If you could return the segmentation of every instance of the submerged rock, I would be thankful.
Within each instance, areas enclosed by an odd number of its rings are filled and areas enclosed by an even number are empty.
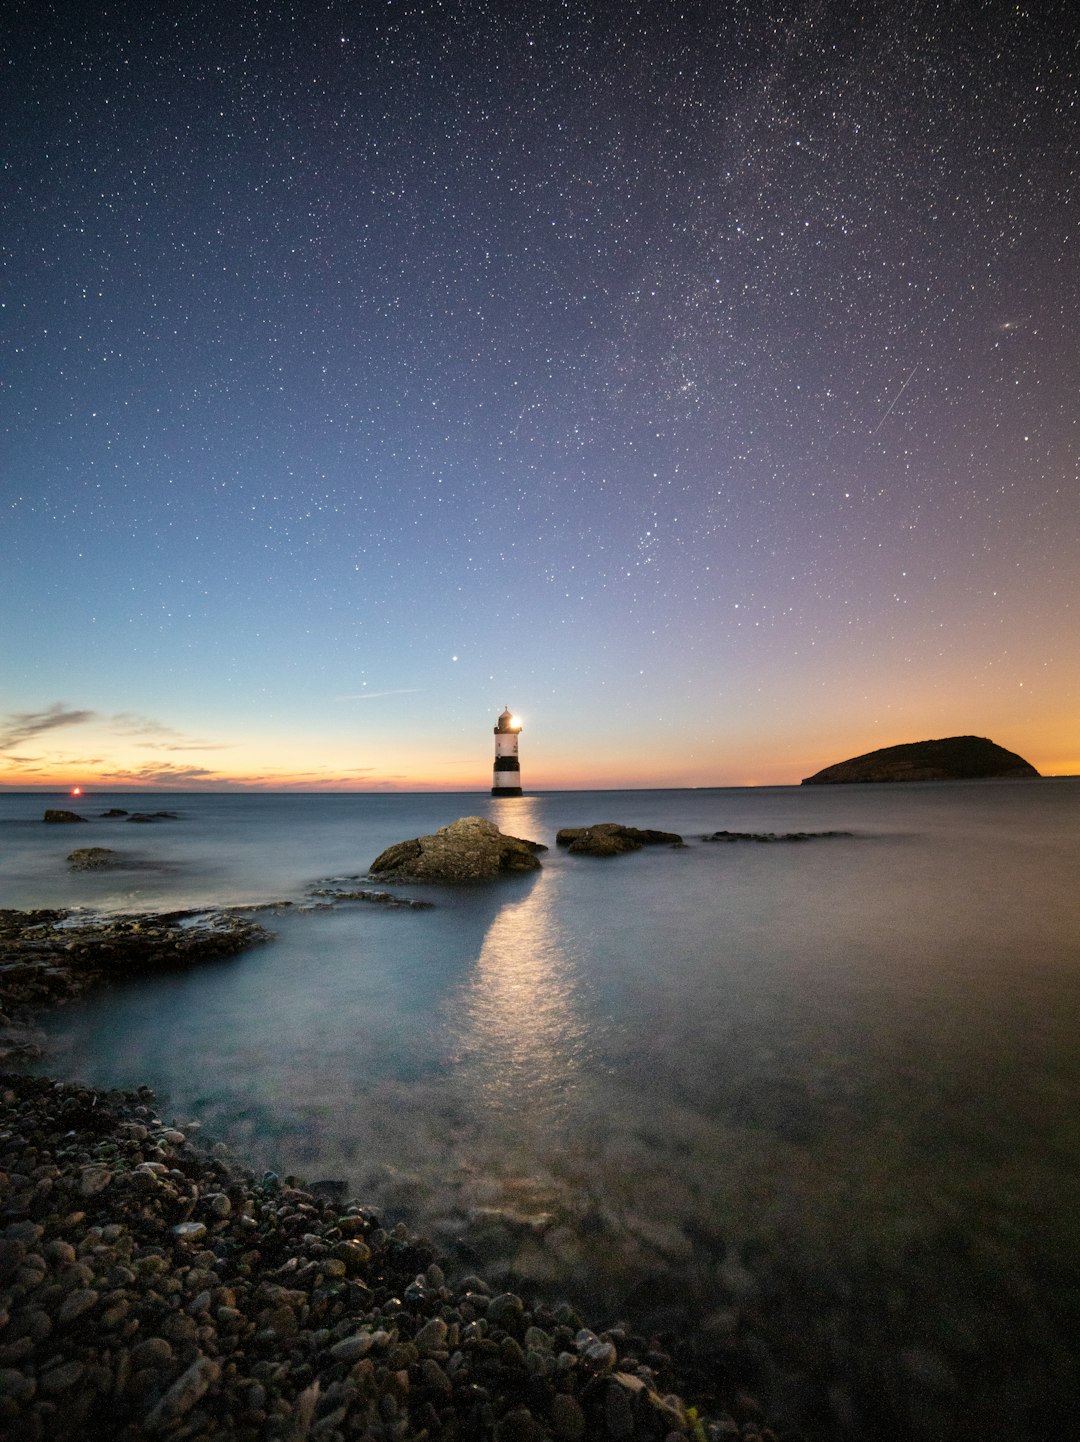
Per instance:
[[[371,865],[371,875],[397,880],[461,882],[489,879],[502,872],[521,872],[540,868],[536,853],[547,850],[542,844],[506,835],[485,818],[473,816],[460,819],[433,834],[398,843],[384,850]]]
[[[397,896],[389,892],[375,890],[368,888],[344,888],[332,885],[311,888],[308,894],[314,898],[326,899],[332,902],[356,901],[383,906],[389,909],[431,909],[434,903],[424,900]]]
[[[85,818],[71,811],[62,809],[46,809],[43,818],[43,822],[55,824],[64,824],[86,822]]]
[[[147,813],[137,812],[129,814],[127,817],[128,822],[141,823],[150,823],[165,819],[179,819],[177,813],[170,811],[156,811],[158,812]]]
[[[800,842],[814,839],[850,837],[855,833],[839,830],[833,830],[817,832],[761,833],[737,832],[722,830],[702,837],[703,842],[720,843],[755,842],[760,843],[787,842]]]
[[[117,864],[117,854],[110,848],[99,847],[78,848],[68,855],[67,860],[70,867],[74,870],[87,870],[106,869]]]
[[[100,814],[101,817],[107,819],[128,816],[129,812],[125,809],[121,808],[111,808]]]
[[[969,779],[1039,777],[1038,771],[1020,756],[999,746],[986,738],[973,736],[958,736],[885,747],[827,767],[802,781],[801,785],[952,780]]]
[[[614,823],[599,823],[589,827],[579,828],[563,828],[556,835],[557,844],[566,846],[571,854],[594,856],[614,856],[637,850],[650,845],[682,846],[683,840],[679,834],[649,829],[641,829]]]

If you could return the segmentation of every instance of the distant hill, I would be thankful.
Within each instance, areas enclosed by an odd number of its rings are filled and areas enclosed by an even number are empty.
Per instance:
[[[1017,754],[1003,748],[986,738],[971,736],[959,736],[903,744],[887,747],[831,765],[802,781],[802,785],[950,780],[1013,777],[1039,777],[1037,770]]]

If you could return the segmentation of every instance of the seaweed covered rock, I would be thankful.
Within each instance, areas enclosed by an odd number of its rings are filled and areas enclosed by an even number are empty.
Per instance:
[[[557,844],[566,846],[571,854],[601,857],[618,855],[638,850],[645,846],[658,845],[680,846],[684,843],[680,835],[657,830],[636,828],[615,823],[599,823],[585,828],[564,828],[559,831],[556,838]]]
[[[536,853],[548,849],[542,844],[505,835],[491,821],[473,816],[460,819],[432,834],[398,843],[384,850],[371,865],[371,874],[382,878],[405,881],[464,882],[489,879],[501,873],[529,871],[541,867]]]

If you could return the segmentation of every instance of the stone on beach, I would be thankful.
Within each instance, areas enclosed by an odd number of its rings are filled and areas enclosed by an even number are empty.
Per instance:
[[[489,879],[499,874],[529,871],[541,867],[536,853],[548,849],[542,844],[506,835],[485,818],[473,816],[460,819],[432,834],[398,843],[384,850],[371,865],[371,875],[394,880],[461,882]]]
[[[636,828],[615,823],[599,823],[588,827],[561,829],[556,836],[557,844],[566,846],[571,854],[601,857],[619,855],[653,845],[681,846],[683,842],[680,835],[663,831]]]

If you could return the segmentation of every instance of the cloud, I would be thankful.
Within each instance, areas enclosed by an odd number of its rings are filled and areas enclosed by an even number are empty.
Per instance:
[[[166,764],[159,766],[148,766],[135,769],[109,770],[107,778],[110,783],[120,782],[145,783],[171,783],[214,780],[223,780],[218,772],[205,768]]]
[[[380,691],[363,691],[358,693],[340,696],[334,698],[339,702],[366,701],[390,696],[406,694],[416,694],[423,688],[399,688]]]
[[[189,738],[175,728],[150,718],[134,713],[116,713],[111,719],[110,728],[113,734],[130,738],[142,748],[166,751],[212,751],[222,748],[217,744]]]
[[[67,708],[64,703],[58,702],[43,711],[27,713],[12,713],[4,718],[3,728],[0,732],[0,749],[15,746],[42,733],[61,727],[83,724],[95,718],[96,713],[91,710]]]

